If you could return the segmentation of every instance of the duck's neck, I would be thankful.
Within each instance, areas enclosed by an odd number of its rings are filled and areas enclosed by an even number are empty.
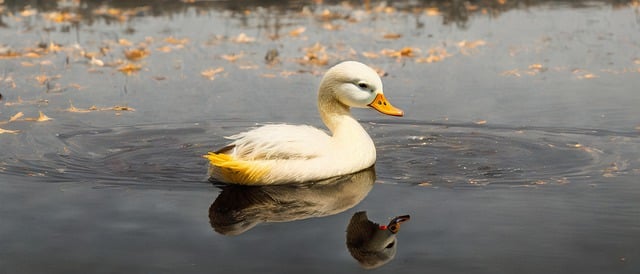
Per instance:
[[[332,98],[320,98],[318,107],[319,109],[320,115],[324,123],[332,133],[332,138],[337,141],[342,140],[352,143],[357,139],[371,140],[369,136],[360,124],[352,115],[349,107]]]

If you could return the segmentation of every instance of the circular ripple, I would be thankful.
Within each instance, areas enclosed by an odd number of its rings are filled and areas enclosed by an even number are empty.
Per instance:
[[[603,152],[589,144],[595,136],[522,129],[494,129],[472,125],[451,127],[444,125],[394,125],[377,125],[371,129],[378,149],[378,158],[376,166],[380,180],[385,183],[403,183],[442,186],[465,186],[497,184],[516,185],[561,184],[581,180],[595,176],[601,177],[603,171],[609,163],[603,160]]]

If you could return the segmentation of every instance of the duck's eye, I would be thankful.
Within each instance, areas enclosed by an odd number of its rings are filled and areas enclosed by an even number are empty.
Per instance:
[[[357,84],[360,88],[365,89],[369,89],[369,85],[363,82],[360,82]]]

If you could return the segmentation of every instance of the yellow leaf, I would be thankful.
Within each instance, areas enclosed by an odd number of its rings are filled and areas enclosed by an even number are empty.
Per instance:
[[[48,80],[49,79],[48,76],[44,75],[39,75],[35,77],[35,78],[40,85],[44,85]]]
[[[134,111],[136,110],[132,108],[127,106],[115,106],[111,108],[111,110],[118,111]]]
[[[8,130],[0,128],[0,134],[6,134],[4,133],[12,134],[16,134],[20,132],[19,130]]]
[[[118,44],[122,46],[132,46],[132,43],[126,39],[122,38],[118,40]]]
[[[483,125],[487,123],[487,121],[485,120],[480,120],[473,122],[478,125]]]
[[[38,122],[42,122],[51,120],[53,119],[47,116],[41,111],[39,111],[39,117],[35,120]]]
[[[293,37],[297,37],[303,33],[305,32],[306,28],[304,27],[299,27],[289,32],[289,36]]]
[[[119,71],[127,75],[131,75],[131,74],[136,72],[140,70],[143,67],[140,65],[128,63],[118,68]]]
[[[371,52],[363,52],[361,53],[364,57],[372,59],[379,58],[379,55],[377,53]]]
[[[217,68],[213,69],[208,69],[206,70],[201,72],[201,75],[206,78],[210,80],[214,80],[216,75],[224,71],[224,69],[223,67],[219,67]]]
[[[163,40],[167,43],[175,45],[184,45],[188,43],[189,41],[189,39],[188,38],[178,39],[171,36],[166,38]]]
[[[243,56],[242,52],[241,54],[231,54],[227,55],[227,54],[221,56],[221,58],[222,58],[230,62],[234,62]]]
[[[18,119],[24,116],[23,112],[19,112],[17,113],[10,118],[9,121],[10,122],[16,121]]]
[[[439,16],[440,14],[440,12],[438,8],[426,8],[425,10],[425,14],[428,16]]]
[[[245,33],[240,33],[239,35],[231,39],[232,42],[239,43],[250,43],[255,41],[256,39],[252,37],[247,36]]]
[[[149,55],[149,51],[146,49],[133,49],[131,50],[125,50],[124,53],[126,58],[133,61],[139,60],[144,58],[148,56]]]

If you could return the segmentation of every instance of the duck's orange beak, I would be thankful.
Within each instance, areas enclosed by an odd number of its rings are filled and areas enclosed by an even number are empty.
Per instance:
[[[402,116],[405,114],[402,110],[395,107],[390,104],[384,96],[383,94],[379,93],[375,98],[372,103],[371,103],[367,106],[369,106],[384,114],[394,116]]]

